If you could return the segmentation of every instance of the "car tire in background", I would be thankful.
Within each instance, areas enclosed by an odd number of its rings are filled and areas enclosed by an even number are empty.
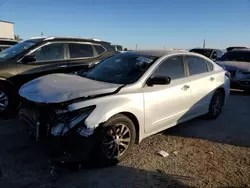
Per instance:
[[[0,84],[0,116],[5,115],[10,115],[11,112],[14,108],[14,103],[13,98],[14,100],[13,93],[12,91],[11,93],[10,86],[7,85],[9,84],[1,83]]]
[[[135,127],[131,119],[126,116],[122,114],[117,114],[109,119],[100,129],[98,135],[97,142],[93,150],[92,156],[91,159],[94,165],[99,167],[116,165],[118,163],[124,159],[128,154],[133,146],[135,142],[136,136],[136,132]]]
[[[225,97],[224,92],[221,90],[219,89],[215,91],[212,97],[209,107],[209,111],[206,115],[207,118],[210,119],[216,119],[220,114],[224,105],[224,101]]]

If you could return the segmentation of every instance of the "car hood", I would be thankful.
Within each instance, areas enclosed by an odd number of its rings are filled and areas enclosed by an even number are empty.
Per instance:
[[[231,70],[238,70],[247,72],[250,71],[250,63],[248,62],[231,61],[217,61],[216,63],[223,66],[228,70],[230,71]]]
[[[25,84],[21,87],[19,91],[19,95],[31,101],[41,103],[60,103],[79,98],[93,96],[115,92],[118,88],[122,86],[122,85],[103,82],[93,80],[82,77],[77,75],[63,74],[50,74],[52,75],[43,76],[33,80]]]

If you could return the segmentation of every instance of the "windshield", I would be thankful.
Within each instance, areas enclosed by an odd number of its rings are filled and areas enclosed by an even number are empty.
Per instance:
[[[1,52],[0,53],[0,59],[7,59],[12,58],[19,54],[23,52],[27,49],[31,47],[36,44],[34,41],[25,41],[20,43],[19,43],[11,47],[6,49]]]
[[[123,53],[111,57],[103,61],[95,67],[88,72],[82,75],[82,76],[86,77],[90,79],[106,82],[120,84],[129,84],[133,83],[139,79],[145,72],[154,62],[157,58],[158,57],[126,53],[124,55]]]
[[[219,60],[220,61],[235,61],[246,62],[250,62],[250,51],[246,51],[248,50],[244,51],[230,51],[224,54]]]
[[[203,55],[209,58],[210,58],[212,51],[213,50],[207,49],[193,49],[189,51],[191,52],[198,53]]]

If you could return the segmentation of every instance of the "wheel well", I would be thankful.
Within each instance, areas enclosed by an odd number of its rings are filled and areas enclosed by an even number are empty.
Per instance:
[[[6,80],[1,80],[0,78],[0,86],[2,86],[11,85],[12,83]]]
[[[225,99],[225,92],[224,88],[219,88],[215,91],[219,91],[223,93],[224,101]]]
[[[131,119],[135,127],[136,131],[136,143],[139,143],[139,124],[138,120],[135,115],[129,112],[122,112],[118,114],[122,114],[126,116]]]

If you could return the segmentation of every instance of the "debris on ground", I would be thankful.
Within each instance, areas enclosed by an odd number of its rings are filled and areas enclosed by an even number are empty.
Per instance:
[[[162,150],[158,152],[159,155],[165,158],[165,157],[170,156],[168,155],[170,154],[165,151]]]
[[[178,154],[178,151],[176,151],[172,152],[176,155]]]

